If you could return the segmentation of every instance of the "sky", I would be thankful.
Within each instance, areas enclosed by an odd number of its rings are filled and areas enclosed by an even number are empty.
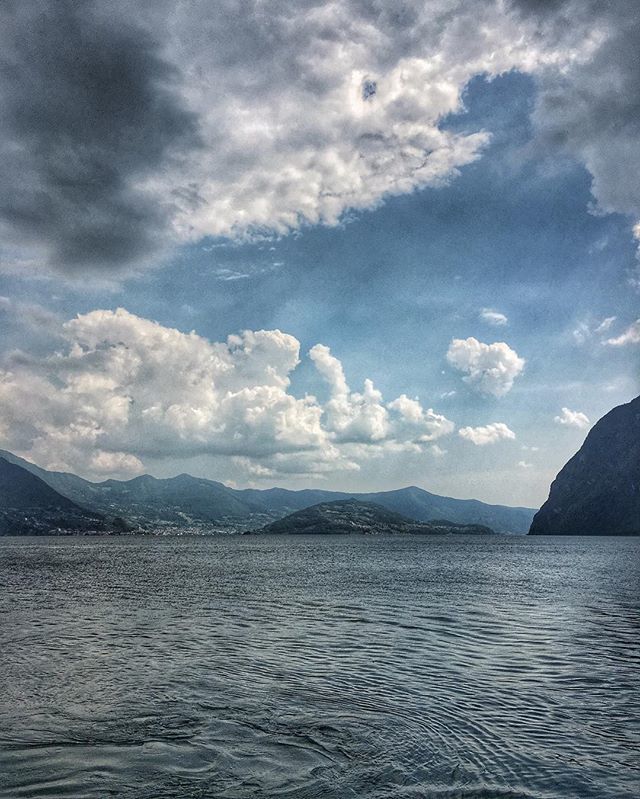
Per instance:
[[[72,471],[93,480],[187,472],[233,485],[375,491],[414,484],[450,496],[537,508],[547,496],[550,482],[602,414],[639,394],[640,314],[640,9],[634,0],[477,0],[285,2],[41,2],[8,0],[0,12],[0,436],[0,445],[47,468]]]

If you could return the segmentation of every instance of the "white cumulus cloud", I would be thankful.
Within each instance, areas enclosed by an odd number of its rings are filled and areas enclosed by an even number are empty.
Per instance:
[[[410,398],[403,394],[387,404],[370,379],[365,380],[362,392],[352,392],[347,383],[340,361],[332,355],[328,347],[318,344],[311,349],[309,355],[330,388],[330,398],[324,406],[324,417],[327,428],[338,442],[381,444],[392,442],[396,445],[405,445],[410,449],[453,432],[453,423],[430,408],[425,410],[418,400]]]
[[[49,468],[70,469],[91,476],[135,474],[143,469],[144,458],[216,455],[239,459],[251,474],[304,474],[358,468],[358,461],[385,451],[423,451],[437,439],[454,431],[453,422],[403,395],[388,403],[368,379],[360,393],[349,390],[341,363],[322,344],[312,348],[311,359],[330,385],[330,397],[324,406],[313,396],[295,397],[290,390],[290,375],[300,361],[299,340],[278,330],[245,331],[222,342],[212,342],[192,332],[187,334],[119,309],[91,311],[61,325],[56,343],[63,341],[60,350],[36,359],[17,352],[0,372],[0,444]]]
[[[561,425],[583,429],[590,425],[590,421],[587,415],[579,411],[574,411],[566,407],[562,407],[561,414],[554,417],[554,422]]]
[[[483,343],[472,337],[465,339],[453,339],[447,351],[447,360],[458,371],[465,373],[464,381],[477,391],[497,397],[503,396],[511,390],[515,379],[523,370],[526,360],[518,355],[506,342]]]
[[[251,229],[285,232],[306,223],[335,224],[346,210],[372,208],[386,197],[426,186],[442,186],[457,175],[460,168],[478,158],[491,138],[485,129],[453,132],[440,124],[449,113],[463,111],[462,93],[469,80],[476,74],[497,75],[515,68],[530,71],[549,65],[567,64],[587,56],[594,46],[577,37],[560,49],[538,37],[536,23],[505,12],[503,2],[462,3],[443,0],[404,3],[400,14],[393,7],[342,0],[312,4],[278,0],[265,6],[232,3],[225,13],[208,3],[187,4],[176,13],[174,3],[167,56],[181,67],[190,107],[198,113],[201,134],[207,146],[182,165],[179,175],[174,175],[173,199],[177,206],[176,227],[184,235],[236,235]],[[152,23],[156,32],[166,26],[165,11],[157,11]],[[237,61],[238,50],[251,53],[251,60]]]
[[[483,446],[496,443],[501,440],[514,440],[517,436],[505,423],[495,422],[484,426],[460,428],[458,432],[459,436],[477,446]]]

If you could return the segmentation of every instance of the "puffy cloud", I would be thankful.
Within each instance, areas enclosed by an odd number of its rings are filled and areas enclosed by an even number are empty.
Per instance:
[[[517,466],[524,469],[528,469],[533,467],[533,464],[527,462],[523,460],[522,460],[518,462]]]
[[[311,349],[309,354],[317,370],[324,378],[330,387],[332,397],[342,397],[349,395],[349,390],[341,363],[336,357],[331,354],[329,347],[321,344],[317,344]]]
[[[358,461],[385,451],[424,450],[429,443],[453,431],[453,423],[404,395],[387,404],[368,379],[362,393],[350,392],[340,362],[321,344],[312,349],[312,359],[332,388],[329,400],[322,406],[313,396],[295,397],[290,392],[290,375],[299,363],[300,345],[296,338],[278,330],[245,331],[228,337],[226,342],[211,342],[193,332],[183,333],[121,310],[96,310],[64,323],[59,331],[60,350],[37,358],[15,353],[0,374],[0,436],[4,446],[51,468],[75,470],[90,476],[123,475],[142,471],[144,458],[187,457],[205,454],[234,457],[252,474],[306,474],[358,468]]]
[[[481,154],[491,135],[485,130],[453,131],[440,123],[450,114],[463,111],[462,94],[470,78],[480,74],[494,76],[513,69],[556,76],[587,61],[600,40],[581,29],[572,36],[545,35],[549,26],[532,15],[515,14],[500,0],[407,0],[399,10],[394,5],[345,0],[322,3],[282,0],[246,4],[239,0],[147,3],[112,2],[54,3],[35,0],[29,3],[5,2],[0,37],[4,63],[0,78],[3,113],[0,123],[0,213],[5,240],[67,272],[88,267],[111,269],[148,261],[169,242],[270,232],[283,233],[308,223],[335,224],[347,210],[373,208],[388,196],[447,183]]]
[[[629,326],[620,336],[607,339],[605,343],[610,346],[619,347],[631,344],[636,344],[640,343],[640,319],[638,319]]]
[[[493,326],[506,326],[508,323],[508,318],[505,314],[488,308],[483,308],[480,313],[480,318],[484,321]]]
[[[331,396],[324,407],[326,426],[336,441],[357,444],[361,443],[398,446],[405,446],[410,449],[453,432],[454,424],[430,408],[425,410],[418,401],[403,394],[389,403],[384,403],[382,396],[370,379],[365,380],[362,392],[352,392],[347,383],[340,361],[333,356],[328,347],[319,344],[313,347],[309,354],[316,367],[329,386]]]
[[[584,412],[570,410],[569,408],[563,407],[560,415],[554,416],[554,422],[565,426],[583,429],[590,425],[590,420]]]
[[[463,380],[476,390],[482,393],[500,397],[506,394],[512,388],[514,380],[522,371],[526,361],[518,356],[517,352],[504,342],[497,342],[490,344],[483,343],[472,337],[465,339],[453,339],[447,351],[447,360],[456,370],[467,373]]]
[[[501,440],[514,440],[516,437],[515,433],[504,423],[496,422],[483,426],[461,428],[458,432],[460,437],[471,442],[477,446],[483,446],[496,443]]]

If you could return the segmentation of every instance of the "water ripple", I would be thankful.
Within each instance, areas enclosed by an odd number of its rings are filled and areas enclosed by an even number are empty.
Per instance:
[[[492,539],[238,538],[220,539],[0,539],[0,796],[4,799],[43,797],[124,797],[130,799],[285,797],[291,799],[370,797],[377,799],[635,799],[640,793],[640,710],[638,633],[640,629],[640,541],[631,539]]]

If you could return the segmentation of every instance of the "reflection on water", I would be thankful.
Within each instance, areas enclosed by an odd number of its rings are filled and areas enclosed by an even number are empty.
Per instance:
[[[117,797],[156,799],[172,797],[379,797],[636,799],[640,794],[640,691],[638,680],[640,609],[640,540],[588,538],[260,538],[0,539],[0,797]]]

